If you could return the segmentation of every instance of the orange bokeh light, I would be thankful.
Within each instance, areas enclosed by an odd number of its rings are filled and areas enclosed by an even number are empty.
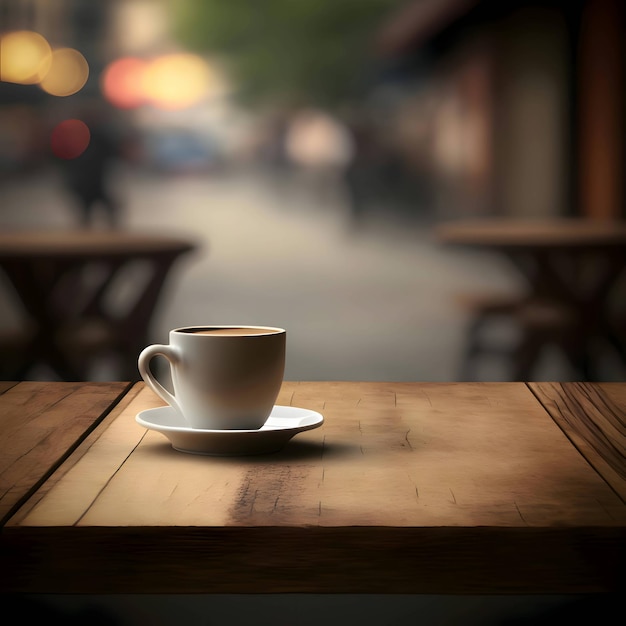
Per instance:
[[[73,95],[82,89],[86,83],[89,75],[89,65],[85,58],[79,51],[72,48],[53,49],[50,68],[39,84],[42,89],[51,95],[63,97]]]
[[[160,109],[179,110],[193,106],[204,99],[215,85],[215,77],[212,70],[206,61],[197,55],[183,53],[160,56],[148,61],[132,57],[124,57],[111,62],[102,73],[100,84],[103,95],[110,103],[119,108],[129,109],[148,104]]]
[[[85,151],[89,144],[91,136],[89,129],[83,121],[76,119],[69,119],[61,122],[52,130],[50,143],[52,151],[57,157],[67,160],[77,158]]]
[[[109,64],[101,76],[101,89],[106,99],[116,107],[124,109],[132,109],[141,106],[145,101],[143,89],[143,83],[147,62],[137,58],[127,57],[116,60]]]

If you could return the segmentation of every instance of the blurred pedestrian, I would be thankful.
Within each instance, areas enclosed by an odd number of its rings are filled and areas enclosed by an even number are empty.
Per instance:
[[[345,122],[351,136],[353,148],[352,158],[345,170],[345,181],[348,192],[351,215],[356,222],[363,218],[366,211],[380,199],[381,185],[381,178],[386,156],[375,126],[366,112],[358,111],[352,111],[346,118]]]
[[[331,199],[334,191],[339,188],[346,168],[352,157],[353,146],[349,133],[339,119],[324,111],[315,109],[303,109],[294,115],[288,128],[285,140],[286,153],[290,161],[308,184],[321,202]]]
[[[102,212],[106,226],[117,229],[120,225],[120,203],[111,190],[112,169],[121,155],[119,142],[111,126],[108,122],[108,116],[100,104],[89,104],[79,111],[77,121],[87,127],[86,140],[86,148],[76,156],[69,154],[62,158],[63,179],[66,187],[76,202],[80,224],[86,228],[94,227],[98,221],[98,209]]]

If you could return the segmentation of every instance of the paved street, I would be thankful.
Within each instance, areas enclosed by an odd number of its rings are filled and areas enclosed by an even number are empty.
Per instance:
[[[497,257],[439,248],[424,220],[401,221],[382,211],[370,216],[362,228],[354,229],[340,193],[321,193],[319,188],[297,184],[276,188],[258,175],[244,174],[162,177],[123,171],[117,182],[125,204],[124,227],[135,230],[144,229],[189,235],[202,244],[198,252],[180,260],[170,275],[151,329],[154,341],[167,342],[168,329],[184,325],[241,323],[283,326],[288,330],[287,379],[334,380],[456,381],[466,315],[455,302],[455,294],[476,290],[515,289],[519,277]],[[0,187],[0,227],[70,228],[75,223],[71,205],[55,176],[49,175]],[[5,320],[17,320],[6,288],[0,301]],[[497,363],[484,376],[493,380],[503,375]]]

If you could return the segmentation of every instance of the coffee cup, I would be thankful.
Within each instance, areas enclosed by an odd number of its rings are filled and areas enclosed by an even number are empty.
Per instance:
[[[264,425],[272,411],[283,381],[285,363],[286,331],[280,328],[260,326],[210,326],[206,325],[172,329],[169,334],[169,345],[153,344],[143,349],[138,358],[138,367],[142,378],[153,391],[181,414],[191,428],[217,430],[257,430]],[[157,380],[150,368],[150,361],[157,356],[163,356],[169,363],[173,389],[172,394]]]

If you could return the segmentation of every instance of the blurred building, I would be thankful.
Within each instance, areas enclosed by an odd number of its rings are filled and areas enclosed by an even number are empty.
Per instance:
[[[622,0],[412,0],[404,4],[381,29],[377,43],[385,68],[382,93],[385,104],[394,108],[393,134],[418,180],[432,188],[430,196],[435,214],[446,216],[498,214],[523,216],[552,215],[584,215],[601,218],[626,217],[624,187],[624,56],[626,48],[624,36],[625,11]]]
[[[44,82],[7,80],[5,72],[0,72],[0,178],[12,176],[45,165],[50,153],[50,131],[63,120],[79,115],[85,108],[84,103],[99,101],[107,107],[111,128],[125,140],[125,159],[148,168],[166,172],[214,171],[220,161],[222,145],[230,139],[235,123],[223,93],[219,72],[203,58],[185,55],[170,33],[166,0],[0,0],[0,36],[4,45],[6,37],[24,31],[44,37],[52,55],[60,49],[71,49],[84,58],[88,71],[85,83],[75,93],[51,94],[42,87]],[[20,57],[22,52],[13,48],[14,55],[5,54],[4,59]],[[8,69],[8,63],[2,62],[0,68]],[[142,91],[150,90],[149,98]]]
[[[625,11],[622,0],[406,0],[380,29],[377,46],[380,69],[372,100],[373,113],[365,121],[379,124],[358,136],[378,135],[384,145],[375,145],[374,165],[368,165],[364,176],[368,194],[373,183],[400,188],[409,185],[408,204],[436,216],[477,215],[587,215],[599,217],[624,216],[624,91]],[[64,98],[52,98],[36,85],[21,85],[0,81],[0,174],[36,162],[45,150],[38,127],[60,107],[70,107],[78,98],[100,95],[98,81],[105,64],[122,55],[150,56],[170,49],[162,0],[0,0],[0,34],[25,28],[43,34],[54,47],[69,46],[81,51],[89,63],[89,78],[80,93]],[[138,110],[132,121],[148,129],[147,151],[156,167],[168,167],[173,158],[180,165],[179,153],[195,168],[196,144],[190,145],[188,126],[205,129],[208,137],[201,147],[200,162],[213,164],[214,144],[231,142],[231,137],[215,139],[215,132],[237,127],[235,121],[215,105],[178,115],[148,107]],[[155,129],[162,130],[167,122],[174,126],[163,138]]]
[[[0,36],[20,31],[30,31],[43,36],[52,49],[70,48],[79,52],[89,65],[86,81],[78,93],[61,97],[55,96],[43,90],[39,84],[22,84],[0,79],[0,175],[9,176],[32,170],[45,163],[48,155],[49,126],[62,117],[64,111],[76,110],[80,101],[86,98],[99,98],[99,75],[106,62],[112,11],[117,2],[86,2],[79,0],[0,0]]]
[[[104,65],[115,9],[119,0],[99,1],[63,0],[0,0],[0,33],[23,30],[34,31],[43,35],[53,47],[72,47],[80,51],[88,60],[90,68],[90,79],[85,87],[87,91],[97,88],[96,78]],[[2,88],[6,90],[5,83]]]

